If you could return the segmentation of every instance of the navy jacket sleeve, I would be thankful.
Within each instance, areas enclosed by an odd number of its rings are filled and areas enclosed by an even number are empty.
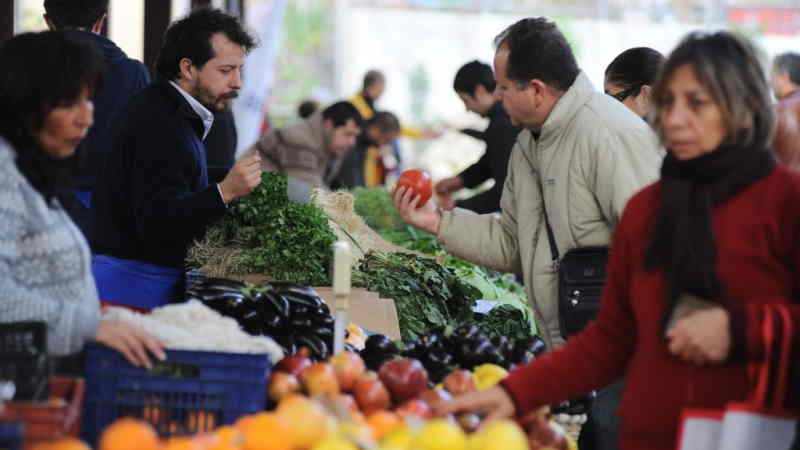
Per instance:
[[[138,137],[139,142],[133,155],[132,173],[135,174],[131,191],[137,228],[149,247],[162,244],[173,245],[178,242],[185,242],[187,249],[193,240],[201,238],[208,226],[223,215],[226,209],[216,185],[198,185],[202,168],[197,159],[193,156],[191,136],[180,134],[165,135],[160,133],[147,133]]]

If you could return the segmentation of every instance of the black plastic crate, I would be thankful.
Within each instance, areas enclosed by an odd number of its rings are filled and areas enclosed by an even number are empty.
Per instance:
[[[8,380],[14,382],[16,390],[15,401],[42,401],[47,399],[49,395],[49,377],[51,372],[50,359],[47,353],[47,328],[45,322],[16,322],[0,324],[0,380]]]

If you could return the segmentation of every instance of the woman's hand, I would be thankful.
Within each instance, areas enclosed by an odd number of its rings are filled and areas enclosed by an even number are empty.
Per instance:
[[[487,414],[485,418],[482,422],[482,426],[493,421],[510,417],[515,414],[515,406],[510,396],[506,390],[499,385],[484,391],[465,394],[457,397],[449,401],[441,403],[433,411],[438,417],[461,412],[475,412],[483,414]]]
[[[715,307],[693,312],[679,319],[667,334],[669,341],[669,352],[683,361],[699,365],[708,364],[718,364],[724,362],[729,356],[731,349],[731,341],[728,312],[724,308]]]
[[[436,235],[441,221],[441,216],[433,202],[429,200],[425,205],[417,208],[421,197],[414,195],[414,191],[405,187],[395,187],[392,193],[393,203],[398,210],[402,219],[407,223],[418,228]]]
[[[99,342],[119,352],[133,365],[139,367],[152,368],[152,363],[148,353],[162,361],[166,359],[163,343],[140,328],[127,322],[112,320],[102,320],[94,338]]]

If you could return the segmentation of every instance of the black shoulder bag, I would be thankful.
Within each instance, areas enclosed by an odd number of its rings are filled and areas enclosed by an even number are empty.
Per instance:
[[[554,235],[550,225],[544,198],[544,192],[542,189],[542,200],[545,222],[555,271],[558,275],[558,297],[559,321],[562,337],[566,339],[582,330],[588,322],[594,318],[598,312],[603,288],[605,282],[608,251],[608,247],[585,247],[575,248],[569,251],[560,259]]]

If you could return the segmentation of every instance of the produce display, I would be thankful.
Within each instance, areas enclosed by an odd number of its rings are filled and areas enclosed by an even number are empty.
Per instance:
[[[271,337],[282,346],[287,355],[295,354],[301,346],[307,347],[316,359],[322,360],[328,357],[333,348],[333,328],[334,320],[327,305],[313,289],[292,283],[276,282],[255,286],[236,281],[216,278],[202,278],[192,281],[187,288],[187,298],[196,299],[223,315],[234,318],[245,331],[253,335],[265,335]]]
[[[285,175],[265,172],[259,185],[250,195],[238,199],[231,205],[226,216],[209,229],[204,240],[191,248],[187,257],[187,266],[215,276],[258,273],[266,275],[273,280],[318,286],[330,285],[331,247],[336,238],[328,223],[328,218],[320,208],[312,204],[303,204],[289,200],[287,194],[287,179]]]
[[[379,293],[384,298],[394,298],[399,318],[401,332],[404,340],[413,340],[432,328],[439,326],[453,326],[471,320],[473,316],[472,310],[479,293],[475,288],[462,282],[452,271],[430,259],[404,253],[387,253],[374,251],[367,254],[353,273],[353,285]]]
[[[420,198],[417,205],[417,209],[426,204],[431,197],[432,193],[432,183],[428,172],[412,169],[402,172],[396,184],[397,188],[402,188],[410,189],[414,194],[414,196],[419,196]]]
[[[451,371],[459,369],[473,370],[477,367],[489,364],[509,370],[518,365],[525,364],[541,354],[545,349],[543,341],[535,337],[514,340],[504,336],[489,338],[477,324],[465,324],[454,330],[440,327],[425,333],[418,339],[408,341],[399,345],[382,335],[377,334],[369,337],[360,353],[369,370],[376,370],[386,362],[398,357],[414,358],[420,361],[426,369],[433,383],[440,383]]]

